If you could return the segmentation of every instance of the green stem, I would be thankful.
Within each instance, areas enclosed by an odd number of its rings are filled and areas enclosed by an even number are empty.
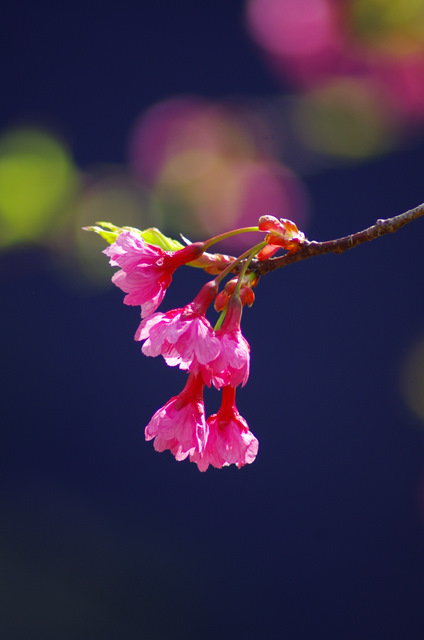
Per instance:
[[[236,266],[246,258],[247,259],[241,271],[233,294],[239,295],[240,292],[241,282],[245,275],[250,263],[256,255],[262,249],[269,243],[265,241],[260,242],[243,253],[229,264],[215,279],[216,284],[219,284],[230,272],[234,270]],[[227,304],[222,311],[214,327],[214,332],[221,328],[223,322],[227,311]]]
[[[215,282],[219,284],[223,278],[224,278],[241,262],[245,259],[247,259],[240,273],[235,290],[232,295],[239,295],[242,280],[246,272],[251,261],[263,247],[267,245],[267,241],[263,241],[246,251],[233,261],[215,278]],[[227,311],[227,304],[222,311],[214,328],[215,331],[221,327]]]
[[[263,241],[251,249],[239,275],[237,284],[233,296],[234,294],[238,295],[241,287],[241,283],[252,260],[263,247],[267,245],[267,241]]]
[[[214,327],[214,331],[216,331],[221,328],[223,321],[226,315],[227,310],[227,306],[225,306],[220,315]]]
[[[255,226],[253,227],[246,227],[233,230],[216,236],[211,238],[204,243],[204,249],[205,251],[211,246],[216,243],[233,236],[236,235],[249,232],[259,232],[259,227]]]
[[[264,241],[254,247],[249,249],[243,253],[229,264],[215,279],[216,283],[219,284],[229,273],[233,271],[236,266],[246,258],[248,258],[252,254],[247,264],[249,264],[252,259],[267,243]],[[247,268],[247,267],[243,269],[243,276]]]

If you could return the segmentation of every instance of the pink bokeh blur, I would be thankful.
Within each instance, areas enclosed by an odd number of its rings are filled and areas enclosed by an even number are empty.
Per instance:
[[[343,80],[350,79],[379,95],[383,111],[385,104],[397,117],[396,128],[409,133],[424,124],[424,4],[415,0],[347,0],[341,3],[337,0],[246,0],[246,25],[249,33],[262,50],[267,63],[277,77],[295,90],[307,95],[313,90],[330,86]]]
[[[139,118],[131,135],[129,149],[130,166],[134,175],[152,191],[152,198],[160,212],[167,228],[177,228],[184,233],[191,232],[211,236],[235,227],[256,225],[260,215],[269,213],[278,217],[289,217],[299,224],[304,225],[307,213],[307,199],[300,179],[277,159],[268,147],[266,122],[246,107],[240,108],[229,105],[211,103],[195,97],[179,97],[157,104]],[[241,236],[230,241],[239,245],[253,241]]]

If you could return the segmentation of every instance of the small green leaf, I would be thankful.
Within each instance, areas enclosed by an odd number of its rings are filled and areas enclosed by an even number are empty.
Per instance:
[[[111,245],[123,231],[130,231],[144,239],[147,243],[161,248],[167,251],[176,251],[186,246],[178,241],[164,235],[159,229],[152,227],[145,230],[141,230],[128,226],[118,227],[111,223],[107,222],[97,222],[95,226],[85,227],[83,229],[88,231],[92,231],[98,234]]]
[[[108,231],[98,226],[83,227],[83,230],[92,231],[100,235],[107,243],[111,244],[116,241],[117,236],[123,231],[117,227],[108,223],[98,223],[99,225],[103,224],[107,228],[112,228],[113,226],[114,230]]]
[[[137,231],[143,238],[146,242],[153,245],[158,246],[163,249],[169,251],[175,251],[183,248],[186,245],[184,245],[178,241],[168,237],[163,234],[159,229],[153,227],[142,231]]]

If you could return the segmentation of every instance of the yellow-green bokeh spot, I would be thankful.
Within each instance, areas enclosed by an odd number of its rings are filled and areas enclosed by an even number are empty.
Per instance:
[[[0,139],[0,245],[4,245],[39,240],[58,222],[65,206],[74,190],[76,182],[76,173],[69,153],[62,143],[52,135],[43,131],[34,129],[20,129],[5,133]]]
[[[354,0],[347,4],[348,22],[355,36],[371,48],[378,49],[388,56],[399,56],[416,54],[424,48],[424,5],[423,0]]]
[[[298,100],[294,120],[300,136],[309,148],[321,154],[348,160],[360,160],[386,152],[393,146],[396,140],[396,124],[389,109],[373,91],[371,87],[353,80],[335,79],[328,85],[312,91]]]

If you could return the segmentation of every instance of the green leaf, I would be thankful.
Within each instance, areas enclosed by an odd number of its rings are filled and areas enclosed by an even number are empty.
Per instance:
[[[83,227],[83,230],[90,231],[94,232],[98,234],[111,245],[115,241],[117,237],[122,231],[108,231],[96,225],[97,226]],[[98,224],[103,224],[102,222]],[[118,229],[117,227],[114,229]]]
[[[130,231],[144,239],[147,243],[161,248],[167,251],[177,251],[185,246],[180,242],[164,235],[159,229],[152,227],[145,230],[141,230],[128,226],[120,227],[108,222],[97,222],[95,226],[86,227],[82,228],[87,231],[92,231],[98,234],[111,245],[123,231]]]
[[[185,246],[180,242],[174,239],[168,237],[163,234],[159,229],[153,227],[142,231],[137,231],[143,238],[146,242],[153,245],[158,246],[163,249],[169,251],[175,251],[181,249]],[[129,227],[124,227],[127,229]]]

